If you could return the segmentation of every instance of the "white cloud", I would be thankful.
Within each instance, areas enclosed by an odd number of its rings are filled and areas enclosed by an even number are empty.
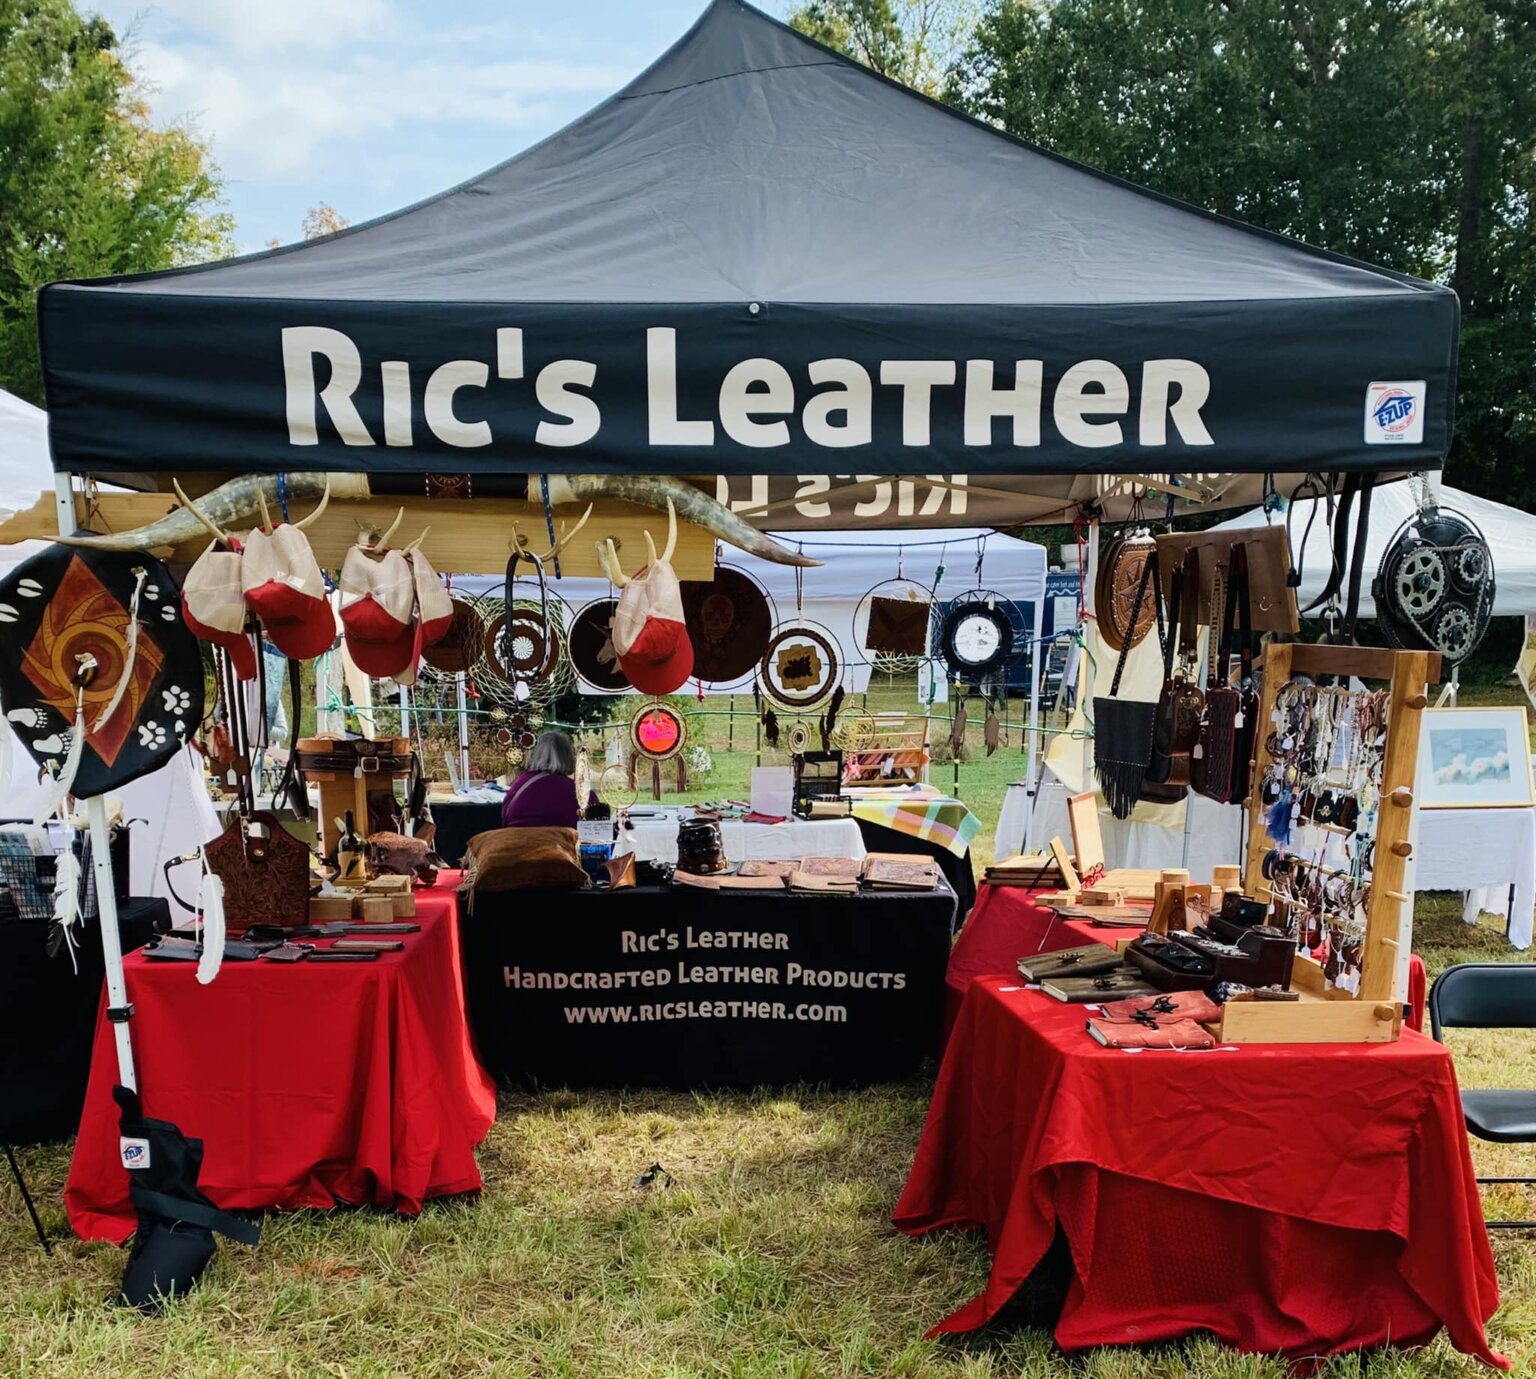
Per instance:
[[[256,183],[365,177],[371,181],[393,181],[395,162],[410,155],[411,135],[438,132],[458,123],[528,135],[508,140],[504,156],[615,90],[639,70],[638,64],[533,57],[504,60],[506,51],[536,54],[547,46],[539,36],[508,25],[437,25],[402,15],[382,0],[168,0],[134,20],[133,63],[145,80],[155,121],[191,120],[208,141],[230,182]],[[107,15],[125,29],[127,16]]]

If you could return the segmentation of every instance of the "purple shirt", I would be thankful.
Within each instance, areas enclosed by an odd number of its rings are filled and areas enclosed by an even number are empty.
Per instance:
[[[573,829],[577,828],[578,812],[574,780],[568,776],[558,774],[523,772],[512,785],[502,801],[501,814],[503,827],[559,827]]]

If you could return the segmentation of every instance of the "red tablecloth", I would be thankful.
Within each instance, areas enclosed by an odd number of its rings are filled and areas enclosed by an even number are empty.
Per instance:
[[[472,1152],[495,1120],[495,1088],[475,1058],[468,1034],[459,961],[454,873],[444,873],[437,888],[416,892],[418,933],[404,936],[406,948],[367,964],[227,963],[209,987],[196,983],[194,963],[153,963],[133,954],[125,963],[139,1082],[147,1115],[171,1121],[206,1145],[200,1186],[223,1209],[329,1208],[339,1203],[375,1205],[415,1214],[426,1198],[477,1190],[483,1183]],[[110,1096],[117,1069],[110,1027],[100,1018],[88,1092],[66,1190],[68,1215],[77,1235],[121,1242],[134,1230],[127,1176],[120,1163],[116,1109]]]
[[[1118,939],[1132,939],[1140,930],[1094,925],[1087,921],[1063,918],[1034,902],[1038,891],[1026,887],[1006,886],[996,887],[983,883],[978,890],[976,903],[953,946],[946,971],[946,1000],[944,1036],[947,1040],[972,980],[986,974],[1016,973],[1016,962],[1020,957],[1101,942],[1113,947]]]
[[[947,988],[944,1033],[946,1040],[972,980],[981,975],[1016,972],[1016,959],[1029,954],[1057,951],[1098,941],[1114,947],[1117,940],[1133,938],[1138,931],[1096,925],[1084,920],[1063,919],[1035,902],[1036,890],[1020,887],[994,887],[985,883],[979,888],[976,903],[951,952],[946,975]],[[1410,956],[1406,1021],[1414,1030],[1423,1030],[1427,986],[1425,966],[1417,953]]]
[[[990,976],[973,981],[947,1050],[916,1159],[893,1220],[912,1235],[949,1225],[984,1226],[995,1259],[984,1291],[937,1326],[935,1332],[972,1330],[989,1320],[1033,1270],[1061,1225],[1071,1248],[1074,1278],[1055,1333],[1063,1348],[1153,1342],[1205,1329],[1246,1352],[1277,1352],[1297,1360],[1372,1346],[1426,1343],[1443,1324],[1459,1349],[1504,1367],[1482,1334],[1499,1296],[1449,1051],[1409,1031],[1396,1044],[1249,1046],[1206,1053],[1126,1052],[1101,1048],[1083,1032],[1084,1012],[1019,987],[1017,978]]]

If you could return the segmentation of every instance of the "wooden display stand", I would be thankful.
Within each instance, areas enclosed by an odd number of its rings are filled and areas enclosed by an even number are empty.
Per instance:
[[[929,760],[928,743],[929,720],[926,715],[909,715],[905,713],[880,713],[868,716],[871,726],[859,733],[857,741],[845,750],[844,784],[857,786],[910,785],[924,779]]]
[[[335,845],[335,821],[351,810],[359,834],[366,840],[369,834],[368,796],[371,791],[392,789],[392,782],[409,777],[409,768],[385,770],[379,758],[361,758],[361,769],[329,770],[306,768],[306,778],[318,786],[320,797],[318,827],[321,856],[333,857]],[[411,755],[411,744],[408,738],[398,738],[379,746],[392,745],[395,757]],[[369,770],[370,763],[381,769]]]
[[[1296,677],[1347,677],[1388,682],[1387,741],[1382,767],[1381,794],[1358,992],[1354,995],[1327,987],[1321,966],[1306,953],[1296,954],[1291,985],[1301,998],[1295,1002],[1232,1001],[1223,1007],[1223,1020],[1210,1028],[1222,1042],[1388,1042],[1397,1038],[1401,1027],[1401,1000],[1395,984],[1402,906],[1412,902],[1404,887],[1422,711],[1428,703],[1427,687],[1440,679],[1439,653],[1311,644],[1273,644],[1266,648],[1248,811],[1250,823],[1244,880],[1247,895],[1269,901],[1271,889],[1262,874],[1262,861],[1270,846],[1262,821],[1261,782],[1271,760],[1267,747],[1270,722],[1280,688]]]

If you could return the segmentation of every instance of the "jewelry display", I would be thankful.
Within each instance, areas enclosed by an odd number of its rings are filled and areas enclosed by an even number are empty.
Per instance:
[[[1260,865],[1275,905],[1275,922],[1321,965],[1328,986],[1354,993],[1358,988],[1371,890],[1370,884],[1387,737],[1388,690],[1357,690],[1298,679],[1282,685],[1276,693],[1265,746],[1269,758],[1258,791],[1269,848]]]

